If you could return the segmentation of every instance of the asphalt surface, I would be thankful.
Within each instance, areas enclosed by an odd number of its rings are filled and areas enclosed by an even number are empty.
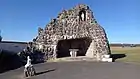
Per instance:
[[[111,63],[87,62],[82,61],[80,62],[64,62],[50,63],[46,63],[38,64],[34,65],[35,69],[36,69],[37,75],[33,77],[27,78],[30,79],[140,79],[140,65],[124,63],[116,62]],[[25,79],[25,76],[24,78],[23,73],[24,67],[23,67],[13,70],[0,74],[0,79]]]

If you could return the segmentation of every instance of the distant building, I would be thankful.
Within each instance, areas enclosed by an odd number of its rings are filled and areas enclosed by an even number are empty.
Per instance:
[[[22,51],[23,49],[27,47],[27,42],[21,42],[7,41],[1,41],[0,44],[0,50],[5,50],[11,52],[17,53]]]

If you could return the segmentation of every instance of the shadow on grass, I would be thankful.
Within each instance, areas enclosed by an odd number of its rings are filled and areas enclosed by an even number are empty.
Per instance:
[[[40,75],[48,72],[55,71],[57,69],[49,69],[51,70],[47,70],[40,72],[36,73],[36,75]]]
[[[116,59],[118,59],[126,57],[126,54],[111,54],[111,58],[113,58],[113,62],[115,62]]]

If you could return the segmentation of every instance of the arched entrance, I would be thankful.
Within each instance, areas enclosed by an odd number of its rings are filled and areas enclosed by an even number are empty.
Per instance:
[[[57,50],[57,58],[65,57],[69,57],[70,55],[70,49],[78,49],[77,54],[77,56],[85,56],[86,53],[89,46],[91,42],[91,39],[87,38],[78,38],[80,39],[76,39],[62,40],[58,41]]]

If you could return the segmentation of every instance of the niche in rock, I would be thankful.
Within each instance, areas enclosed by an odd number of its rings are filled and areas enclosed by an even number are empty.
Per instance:
[[[83,8],[79,13],[79,21],[86,21],[86,12]]]

